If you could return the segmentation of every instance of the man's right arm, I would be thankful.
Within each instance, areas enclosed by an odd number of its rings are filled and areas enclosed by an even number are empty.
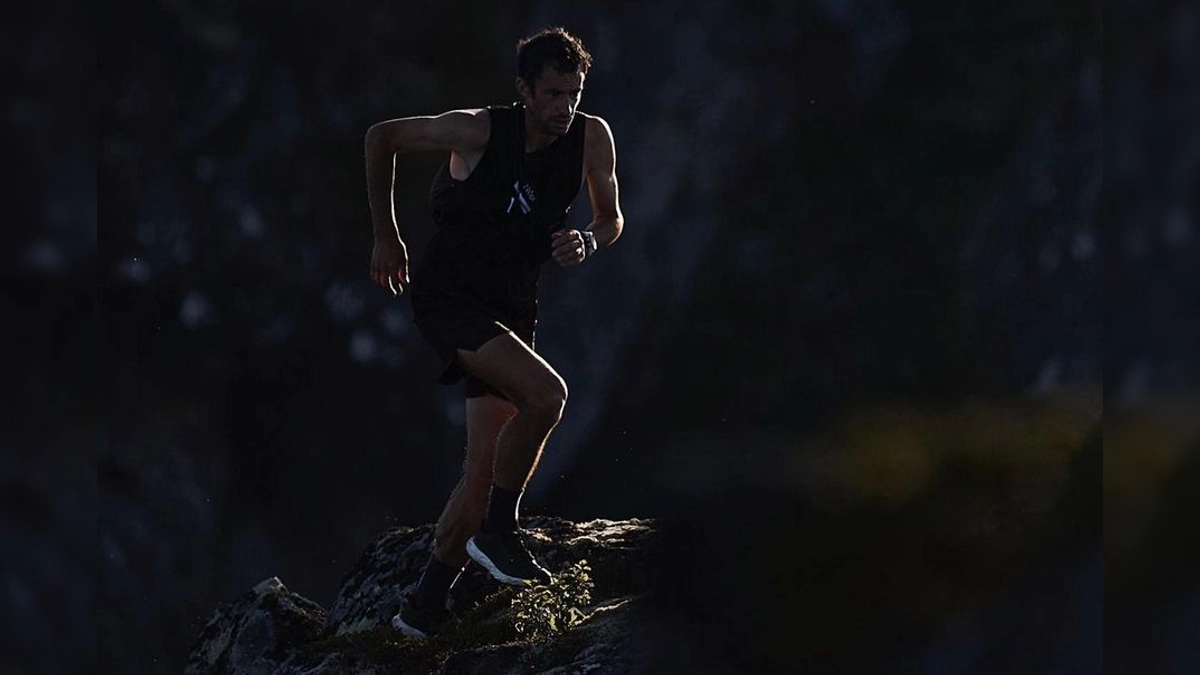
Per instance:
[[[409,117],[380,122],[371,126],[366,133],[365,146],[368,195],[376,237],[390,234],[396,230],[392,201],[395,155],[417,151],[448,151],[465,154],[480,150],[486,146],[491,124],[485,110],[455,110],[436,116]]]
[[[448,151],[464,155],[481,152],[486,145],[490,134],[490,120],[486,110],[453,110],[436,116],[408,117],[381,122],[371,126],[366,133],[365,147],[368,196],[376,245],[372,258],[371,273],[376,282],[387,288],[407,282],[407,253],[396,223],[393,204],[393,186],[396,155],[416,151]]]

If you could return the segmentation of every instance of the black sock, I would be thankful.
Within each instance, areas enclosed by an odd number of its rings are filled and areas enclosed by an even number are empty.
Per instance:
[[[443,603],[447,593],[460,574],[463,568],[451,566],[440,561],[435,555],[431,554],[415,593],[414,604],[422,608],[428,608]]]
[[[519,501],[524,491],[513,491],[505,489],[493,484],[491,489],[487,514],[481,529],[487,533],[492,533],[517,530],[517,512]]]

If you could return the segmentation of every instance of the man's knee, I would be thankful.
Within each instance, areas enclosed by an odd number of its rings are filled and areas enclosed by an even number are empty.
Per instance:
[[[560,420],[564,409],[568,394],[567,387],[561,378],[556,373],[549,373],[547,377],[528,393],[522,405],[523,411],[535,415],[549,422],[556,423]]]

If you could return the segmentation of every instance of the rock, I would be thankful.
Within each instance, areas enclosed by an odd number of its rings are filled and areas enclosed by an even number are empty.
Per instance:
[[[636,614],[640,604],[637,599],[625,598],[603,604],[593,609],[588,619],[558,639],[532,646],[503,645],[459,652],[450,656],[443,665],[440,675],[465,675],[479,673],[502,675],[581,675],[592,673],[603,675],[634,672],[639,663],[639,644],[634,639],[642,630],[633,628],[639,620]]]
[[[504,675],[520,673],[519,664],[525,649],[518,645],[501,645],[485,647],[454,654],[447,658],[442,668],[441,675],[466,675],[470,673],[493,673],[497,675]]]
[[[390,530],[372,542],[348,574],[343,577],[341,588],[331,608],[326,635],[337,635],[361,632],[380,626],[387,626],[400,605],[400,601],[417,584],[433,542],[433,524],[415,528],[403,527]]]
[[[185,671],[186,675],[215,675],[227,673],[241,675],[268,674],[274,672],[283,658],[294,648],[318,638],[327,621],[327,613],[319,605],[288,590],[278,578],[273,577],[262,582],[229,606],[217,612],[201,633],[189,657]]]
[[[554,573],[586,558],[594,584],[591,607],[582,608],[588,618],[553,639],[527,640],[518,635],[507,617],[515,589],[495,583],[478,565],[470,563],[450,594],[458,625],[429,641],[409,640],[389,625],[403,596],[416,584],[431,549],[433,526],[402,527],[385,532],[372,543],[342,580],[342,586],[328,614],[317,604],[287,590],[277,577],[268,579],[215,615],[194,645],[186,670],[189,675],[229,673],[259,673],[275,675],[372,675],[398,672],[551,674],[632,672],[638,656],[635,625],[642,595],[648,591],[649,560],[655,532],[654,521],[638,519],[622,521],[599,520],[577,523],[557,518],[537,517],[522,519],[530,549]]]
[[[552,573],[582,559],[589,561],[596,586],[592,595],[596,602],[646,592],[648,585],[647,557],[653,532],[651,521],[640,519],[622,521],[596,520],[580,523],[549,517],[522,518],[529,550],[542,561]],[[399,607],[401,598],[417,583],[431,547],[433,525],[416,528],[397,528],[386,533],[373,542],[351,571],[343,579],[342,587],[330,610],[327,635],[340,635],[386,626]],[[450,594],[450,605],[461,610],[501,588],[479,565],[469,564]]]

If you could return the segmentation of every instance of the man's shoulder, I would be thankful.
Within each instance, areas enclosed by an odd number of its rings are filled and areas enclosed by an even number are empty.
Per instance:
[[[490,122],[490,112],[488,107],[481,108],[467,108],[450,110],[445,112],[441,116],[451,116],[455,117],[463,123],[479,126],[487,126]]]
[[[608,124],[602,117],[581,111],[577,110],[576,114],[586,120],[587,125],[589,129],[594,127],[603,128],[608,128]]]
[[[491,118],[487,108],[465,108],[450,110],[442,113],[435,118],[442,126],[443,132],[456,140],[455,145],[459,148],[465,149],[481,147],[487,143],[491,133]]]
[[[589,155],[609,153],[614,143],[611,128],[605,119],[599,116],[581,112],[576,112],[586,120],[584,138],[585,153]]]
[[[585,121],[585,134],[589,143],[594,142],[601,142],[605,140],[611,141],[612,135],[611,128],[606,120],[599,116],[577,111],[577,115],[583,117]]]
[[[433,117],[440,118],[452,118],[458,120],[486,120],[489,116],[487,107],[482,108],[464,108],[447,110],[439,114],[433,115]]]

